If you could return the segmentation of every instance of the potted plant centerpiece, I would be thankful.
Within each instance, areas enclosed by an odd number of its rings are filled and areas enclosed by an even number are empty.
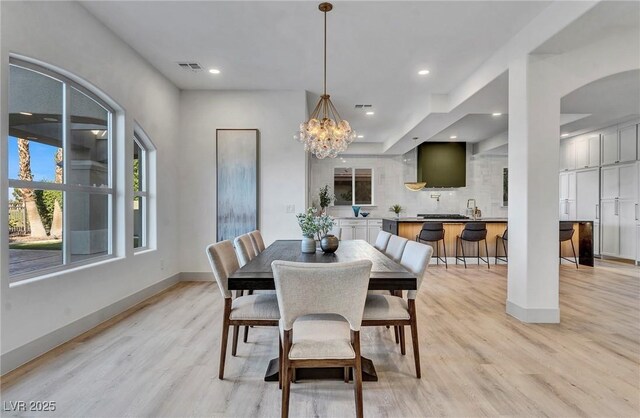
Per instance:
[[[389,211],[395,213],[397,218],[399,217],[400,213],[404,211],[404,207],[403,209],[402,206],[398,204],[393,204],[389,209]]]
[[[303,236],[301,244],[301,249],[302,253],[316,253],[316,245],[314,237],[318,232],[318,227],[315,221],[315,215],[316,209],[313,207],[309,207],[304,213],[300,213],[296,215]]]
[[[323,252],[327,253],[331,253],[335,252],[338,248],[339,244],[339,239],[335,236],[329,233],[335,225],[334,219],[327,215],[323,213],[315,218],[315,222],[318,230],[317,234],[320,241],[320,245]]]
[[[319,204],[321,209],[321,213],[326,213],[326,210],[328,206],[330,206],[333,201],[334,201],[335,197],[334,195],[330,193],[329,189],[329,185],[325,185],[319,189]]]

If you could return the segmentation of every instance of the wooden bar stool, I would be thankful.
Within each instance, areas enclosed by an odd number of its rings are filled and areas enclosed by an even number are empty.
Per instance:
[[[477,242],[477,253],[478,265],[480,264],[480,260],[487,263],[488,268],[490,268],[488,253],[488,248],[486,240],[487,233],[486,224],[485,222],[467,222],[463,230],[460,235],[456,237],[456,265],[461,258],[464,263],[465,268],[467,267],[466,260],[466,256],[464,252],[464,242]],[[485,249],[486,259],[480,256],[480,241],[485,241]],[[462,251],[462,257],[458,257],[458,247],[460,247]]]
[[[436,262],[438,265],[440,261],[443,261],[447,270],[448,268],[444,228],[442,222],[424,222],[420,233],[416,237],[416,241],[423,243],[429,243],[436,242]],[[439,242],[442,241],[443,251],[444,258],[439,256]]]
[[[501,235],[496,235],[495,254],[495,262],[496,266],[498,264],[498,260],[503,261],[506,263],[508,262],[507,248],[508,236],[508,229],[505,229],[504,233]],[[499,256],[498,253],[498,245],[499,241],[501,241],[503,249],[504,249],[504,256]]]

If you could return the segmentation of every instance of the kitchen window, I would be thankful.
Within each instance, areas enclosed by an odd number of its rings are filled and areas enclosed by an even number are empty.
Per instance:
[[[334,169],[334,193],[336,198],[334,204],[338,206],[342,205],[347,206],[355,205],[360,206],[374,206],[374,170],[371,168],[350,168],[338,167]]]

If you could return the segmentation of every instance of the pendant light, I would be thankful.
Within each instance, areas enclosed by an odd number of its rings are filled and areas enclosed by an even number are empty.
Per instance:
[[[356,132],[352,130],[348,121],[342,119],[332,102],[326,88],[327,70],[327,12],[331,11],[333,7],[331,3],[324,2],[319,5],[319,10],[324,13],[324,89],[320,99],[310,116],[309,120],[300,124],[299,131],[294,137],[300,142],[304,144],[305,151],[310,152],[320,159],[328,157],[334,158],[341,152],[345,151],[350,143],[356,138]]]

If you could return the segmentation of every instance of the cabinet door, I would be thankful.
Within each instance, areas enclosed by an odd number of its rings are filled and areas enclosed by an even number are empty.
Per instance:
[[[590,147],[589,138],[586,136],[576,137],[575,143],[576,167],[577,169],[589,167],[590,160],[589,155]]]
[[[636,263],[640,263],[640,225],[636,227]]]
[[[560,173],[559,176],[559,196],[560,200],[564,200],[569,198],[569,192],[568,173]]]
[[[636,160],[637,133],[636,125],[632,125],[621,129],[619,132],[619,145],[620,149],[619,154],[619,161],[623,162],[632,161]]]
[[[566,139],[561,142],[560,149],[560,164],[561,162],[560,170],[574,170],[576,166],[575,144],[575,140],[573,139]]]
[[[567,216],[568,216],[567,220],[575,220],[576,218],[576,201],[574,200],[567,200]]]
[[[612,164],[618,161],[618,139],[617,130],[613,129],[602,132],[602,152],[601,157],[603,165]]]
[[[562,220],[569,220],[570,218],[570,201],[567,199],[561,199],[559,203],[559,219]]]
[[[576,200],[576,172],[571,172],[569,173],[568,174],[568,197],[566,197],[570,200]]]
[[[637,183],[638,179],[637,170],[639,165],[635,164],[620,166],[619,169],[619,188],[618,197],[622,199],[637,200],[638,187]]]
[[[354,236],[353,239],[360,240],[367,240],[367,227],[365,226],[355,226],[353,229],[354,233],[353,231]]]
[[[593,243],[594,255],[600,255],[600,224],[598,223],[594,223],[593,228]]]
[[[588,153],[589,157],[588,164],[589,167],[600,167],[600,135],[591,135],[588,139]]]
[[[612,200],[603,200],[601,203],[601,254],[608,255],[617,256],[619,252],[619,219],[617,212],[616,201]]]
[[[576,173],[576,218],[582,220],[596,220],[599,201],[599,176],[598,169],[593,169]]]
[[[601,181],[601,199],[613,199],[619,196],[619,167],[606,167],[601,170],[602,183]]]
[[[619,241],[620,241],[619,248],[619,256],[626,259],[635,260],[636,252],[636,235],[635,202],[631,201],[619,201],[619,220],[620,224]]]
[[[353,229],[355,228],[352,226],[347,226],[341,226],[342,230],[342,240],[353,240],[354,233]]]
[[[368,237],[367,241],[372,245],[374,245],[376,241],[378,234],[381,230],[381,226],[374,225],[370,225],[369,227],[368,225]]]

